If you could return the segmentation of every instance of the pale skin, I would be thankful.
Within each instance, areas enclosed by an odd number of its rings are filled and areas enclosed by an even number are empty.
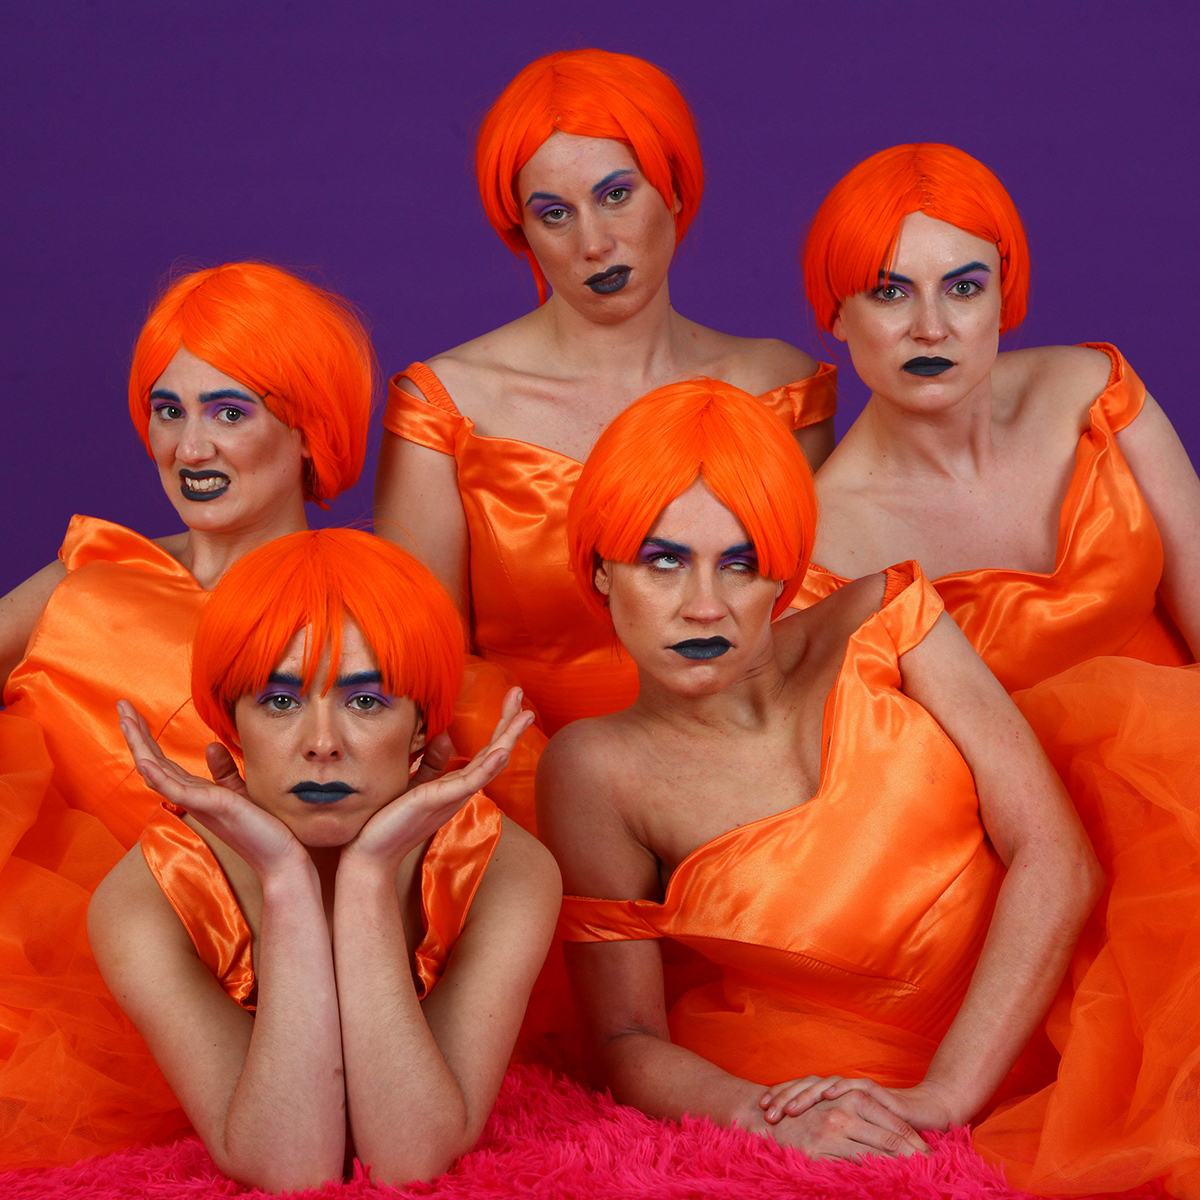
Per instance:
[[[687,855],[728,830],[796,806],[818,791],[822,716],[851,634],[882,602],[883,577],[865,576],[812,608],[772,625],[769,613],[782,585],[756,574],[745,528],[700,480],[662,511],[648,536],[685,548],[669,554],[650,540],[634,564],[603,562],[595,586],[608,597],[617,634],[639,667],[640,697],[624,712],[572,724],[551,739],[538,772],[539,829],[559,861],[567,894],[660,901],[673,870]],[[920,1131],[967,1122],[995,1091],[1050,1003],[1084,920],[1102,887],[1102,876],[1074,809],[1026,723],[951,620],[943,614],[923,641],[900,658],[904,690],[936,719],[964,756],[977,782],[981,823],[1007,869],[983,952],[964,1001],[920,1083],[907,1089],[887,1089],[865,1079],[781,1080],[770,1087],[731,1075],[669,1040],[660,949],[656,940],[566,944],[568,966],[593,1037],[598,1073],[617,1098],[655,1116],[675,1118],[687,1112],[753,1131],[816,1156],[907,1155],[926,1150]],[[721,657],[696,662],[669,648],[687,639],[719,636],[732,644]]]
[[[670,304],[668,271],[675,247],[674,211],[645,179],[631,150],[620,142],[556,132],[537,151],[517,176],[516,189],[524,210],[523,230],[553,291],[547,303],[511,323],[429,360],[429,364],[478,435],[524,441],[583,462],[601,431],[634,400],[663,385],[693,376],[713,376],[757,395],[815,374],[817,363],[800,350],[777,340],[734,337],[706,328],[679,315]],[[376,531],[426,561],[465,614],[468,606],[469,539],[453,458],[385,432],[376,477]],[[797,439],[815,469],[833,448],[832,419],[797,431]],[[631,268],[626,285],[611,294],[597,294],[584,281],[621,264]],[[401,385],[417,396],[421,391],[406,378]]]
[[[188,810],[186,820],[216,854],[252,933],[258,1008],[251,1015],[229,997],[203,963],[136,845],[103,881],[89,909],[89,936],[106,984],[138,1027],[219,1170],[240,1182],[275,1191],[314,1187],[342,1176],[351,1152],[370,1165],[375,1181],[397,1183],[437,1176],[476,1142],[489,1115],[557,916],[561,887],[552,858],[538,842],[507,819],[444,975],[424,1001],[417,1000],[414,954],[424,935],[421,904],[421,867],[432,835],[501,770],[533,715],[522,712],[518,690],[510,692],[491,742],[464,768],[443,775],[444,758],[409,779],[409,760],[425,744],[420,715],[412,701],[383,691],[374,654],[357,626],[347,620],[335,685],[320,695],[329,668],[326,648],[311,691],[303,692],[303,630],[294,638],[261,694],[242,696],[233,712],[245,757],[244,780],[224,746],[209,747],[211,782],[191,776],[162,756],[139,714],[123,701],[120,721],[140,773],[153,789]],[[356,790],[335,802],[307,803],[289,789],[305,781],[345,783]]]
[[[890,276],[880,278],[880,288],[844,299],[832,330],[848,343],[856,371],[873,391],[864,412],[815,476],[822,515],[813,561],[850,579],[900,560],[917,559],[931,578],[988,567],[1049,574],[1055,567],[1060,512],[1091,405],[1108,383],[1111,362],[1101,351],[1060,345],[997,354],[1000,313],[1000,262],[995,245],[917,212],[904,219]],[[1159,592],[1193,652],[1200,650],[1200,484],[1184,448],[1160,406],[1148,396],[1143,410],[1116,438],[1162,535],[1165,565]],[[902,368],[916,357],[943,357],[955,365],[940,375],[922,378]]]
[[[181,347],[151,389],[150,447],[166,493],[186,526],[185,532],[154,539],[207,590],[214,586],[233,562],[252,549],[279,536],[307,529],[303,483],[304,460],[310,456],[302,431],[290,429],[269,410],[263,396]],[[0,680],[5,680],[25,655],[38,618],[67,569],[57,559],[0,599]],[[184,491],[213,486],[193,478],[206,473],[219,484],[225,478],[229,485],[207,499],[188,498]]]

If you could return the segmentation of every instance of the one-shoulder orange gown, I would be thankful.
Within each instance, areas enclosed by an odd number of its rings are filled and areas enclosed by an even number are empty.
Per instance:
[[[477,436],[472,420],[461,415],[435,374],[426,365],[416,362],[392,380],[384,421],[387,430],[409,441],[454,457],[468,528],[472,639],[476,654],[511,671],[537,710],[547,737],[574,720],[611,713],[627,707],[637,696],[637,668],[620,649],[610,627],[585,608],[569,566],[565,525],[568,501],[583,464],[555,451],[515,439]],[[761,400],[795,430],[832,416],[836,406],[836,371],[824,364],[813,377],[766,393]],[[425,401],[403,390],[398,384],[406,376],[421,390]]]
[[[1063,1060],[1056,1083],[999,1112],[975,1131],[977,1149],[1003,1166],[1014,1185],[1055,1194],[1129,1188],[1164,1174],[1179,1195],[1200,1195],[1195,1157],[1200,1131],[1181,1123],[1179,1112],[1200,1090],[1200,997],[1178,964],[1200,960],[1193,914],[1200,912],[1194,865],[1200,856],[1200,794],[1194,777],[1195,731],[1200,721],[1200,667],[1190,667],[1193,657],[1158,596],[1164,556],[1159,532],[1114,436],[1140,413],[1147,391],[1114,346],[1093,344],[1113,361],[1108,385],[1091,407],[1060,517],[1055,570],[1049,574],[995,569],[961,571],[932,581],[950,612],[1027,717],[1070,791],[1110,882],[1082,939],[1072,971],[1072,987],[1059,994],[1045,1027]],[[816,565],[810,569],[796,605],[811,604],[846,582]]]
[[[1003,870],[984,834],[970,770],[932,717],[899,691],[898,657],[924,637],[943,605],[912,563],[906,586],[896,594],[900,568],[889,571],[888,602],[853,635],[825,712],[821,783],[816,797],[801,806],[730,831],[691,853],[672,874],[663,903],[566,898],[559,933],[573,942],[668,938],[708,960],[709,980],[679,995],[668,1014],[672,1039],[736,1075],[766,1085],[809,1074],[864,1074],[892,1087],[917,1084],[960,1005],[984,939]],[[1181,1196],[1200,1196],[1200,954],[1200,864],[1165,845],[1163,826],[1135,814],[1113,831],[1133,869],[1114,881],[1107,898],[1111,950],[1130,973],[1129,987],[1108,993],[1103,986],[1112,974],[1096,968],[1104,926],[1094,922],[1075,955],[1046,1029],[1062,1055],[1056,1084],[1054,1055],[1040,1035],[1017,1063],[975,1129],[976,1144],[1020,1186],[1051,1195],[1123,1190],[1162,1175]],[[1164,871],[1157,876],[1142,869],[1157,856]],[[667,994],[680,990],[668,967]],[[1146,1028],[1156,1031],[1151,1047],[1142,1045]]]

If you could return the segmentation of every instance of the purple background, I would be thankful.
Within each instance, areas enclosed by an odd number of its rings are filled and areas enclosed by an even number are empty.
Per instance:
[[[0,530],[0,594],[52,558],[72,512],[103,516],[156,536],[180,527],[125,413],[125,379],[130,348],[158,281],[174,266],[256,257],[311,271],[366,311],[386,375],[516,316],[536,300],[527,269],[507,252],[483,220],[469,168],[473,129],[488,103],[527,60],[556,49],[592,45],[645,56],[676,76],[694,106],[710,179],[703,207],[672,272],[672,300],[685,315],[733,333],[784,337],[826,358],[801,299],[795,258],[803,226],[835,179],[866,154],[904,140],[950,141],[985,160],[1010,188],[1027,224],[1034,260],[1030,315],[1014,344],[1112,340],[1126,352],[1198,457],[1200,436],[1185,359],[1196,339],[1197,6],[1193,4],[980,3],[717,3],[712,0],[615,0],[586,4],[230,3],[50,3],[10,5],[0,33],[0,111],[5,115],[2,212],[7,264],[2,295],[3,481],[11,517]],[[368,515],[378,422],[362,483],[317,520],[342,524]],[[843,363],[841,431],[865,397]]]

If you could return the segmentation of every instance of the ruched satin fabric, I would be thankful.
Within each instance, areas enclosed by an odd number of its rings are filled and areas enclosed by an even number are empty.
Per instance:
[[[1121,655],[1163,665],[1181,665],[1193,661],[1186,644],[1156,596],[1164,565],[1162,543],[1156,525],[1114,436],[1140,413],[1147,389],[1113,345],[1087,344],[1107,354],[1113,363],[1108,385],[1090,407],[1088,427],[1079,439],[1074,468],[1060,514],[1055,570],[1050,574],[1000,569],[980,569],[954,573],[932,580],[948,609],[994,674],[1011,693],[1099,655]],[[805,607],[842,586],[846,580],[813,564],[793,606]]]
[[[469,530],[472,639],[476,654],[512,672],[537,710],[547,737],[571,721],[621,710],[637,698],[637,669],[615,640],[611,626],[598,620],[583,604],[569,567],[565,526],[568,500],[583,464],[554,451],[522,441],[476,435],[472,421],[461,415],[432,370],[417,362],[392,380],[384,422],[387,429],[400,437],[456,458],[459,485]],[[824,364],[813,377],[769,392],[760,398],[794,430],[832,416],[836,406],[836,371]],[[398,386],[404,376],[412,380],[426,398],[415,397]]]

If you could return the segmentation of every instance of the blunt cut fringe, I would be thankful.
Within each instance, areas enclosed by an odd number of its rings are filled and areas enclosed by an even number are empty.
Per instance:
[[[197,271],[173,281],[156,301],[135,345],[129,384],[129,409],[135,426],[149,452],[150,390],[181,346],[263,397],[269,410],[291,429],[301,429],[311,456],[304,481],[306,499],[324,504],[357,482],[365,457],[375,378],[375,362],[370,340],[358,316],[345,300],[273,265],[245,261]]]
[[[682,206],[675,218],[677,244],[681,241],[699,207],[703,191],[703,166],[692,114],[677,86],[663,71],[640,58],[594,49],[553,53],[526,66],[504,90],[483,119],[476,146],[476,171],[481,198],[487,218],[513,253],[527,258],[534,275],[541,304],[548,298],[547,282],[522,230],[524,210],[515,190],[517,174],[554,131],[619,141],[631,148],[645,177],[673,212],[677,193]]]
[[[1001,264],[1001,334],[1016,328],[1025,317],[1029,284],[1029,254],[1024,230],[1013,200],[995,175],[982,163],[957,148],[941,144],[919,143],[896,146],[876,153],[853,168],[829,193],[811,223],[803,254],[805,289],[819,328],[830,333],[843,299],[878,286],[878,272],[892,264],[903,218],[917,211],[948,223],[997,246]]]
[[[376,656],[384,687],[393,695],[409,697],[418,705],[431,738],[448,727],[461,684],[465,648],[463,627],[456,609],[432,573],[412,556],[378,537],[352,529],[328,529],[296,533],[269,542],[239,559],[214,588],[201,618],[193,647],[192,694],[197,712],[222,742],[234,749],[240,745],[232,717],[239,697],[262,690],[295,633],[305,629],[304,691],[314,686],[318,662],[327,644],[330,648],[330,666],[321,691],[335,685],[345,618],[357,623]]]
[[[787,608],[799,588],[811,554],[816,524],[817,506],[811,471],[796,441],[782,421],[754,397],[724,382],[703,378],[671,384],[647,394],[619,415],[601,435],[586,462],[569,504],[567,523],[570,563],[586,605],[605,620],[609,611],[593,580],[598,560],[632,563],[662,510],[700,478],[744,526],[756,550],[760,574],[786,584],[773,609],[774,618]]]

